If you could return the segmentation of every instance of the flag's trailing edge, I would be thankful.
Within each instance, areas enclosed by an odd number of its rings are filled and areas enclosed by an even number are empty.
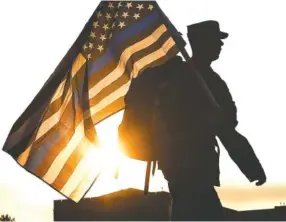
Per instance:
[[[102,160],[101,151],[98,147],[98,141],[94,125],[119,111],[124,109],[124,96],[128,91],[131,80],[141,74],[146,68],[160,65],[178,53],[178,48],[175,42],[179,42],[177,32],[155,1],[134,1],[128,2],[108,1],[102,1],[97,8],[85,26],[78,38],[57,67],[54,72],[28,107],[14,124],[2,149],[9,154],[26,170],[39,178],[66,197],[76,202],[80,201],[85,195],[101,172]]]

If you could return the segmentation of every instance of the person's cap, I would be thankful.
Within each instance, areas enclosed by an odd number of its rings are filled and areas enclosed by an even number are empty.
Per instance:
[[[187,26],[188,34],[189,37],[193,39],[197,38],[206,37],[211,37],[223,39],[227,38],[229,34],[220,30],[219,24],[217,21],[209,20],[207,21],[206,21],[194,24]]]

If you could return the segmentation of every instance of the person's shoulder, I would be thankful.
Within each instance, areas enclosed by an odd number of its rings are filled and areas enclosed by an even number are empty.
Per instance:
[[[174,57],[170,59],[160,66],[158,67],[165,77],[167,75],[172,78],[172,77],[177,76],[178,72],[180,73],[181,72],[186,69],[187,69],[187,63],[183,60],[181,56],[174,56]]]
[[[168,60],[164,63],[164,66],[169,67],[183,66],[185,63],[186,65],[185,61],[183,61],[182,57],[177,55],[178,56],[175,56],[172,58]]]
[[[140,81],[147,81],[147,82],[151,80],[156,81],[160,81],[163,79],[161,78],[166,79],[167,76],[173,76],[171,75],[175,73],[175,71],[183,67],[184,63],[184,62],[180,56],[175,56],[160,64],[152,67],[150,67],[143,71],[139,78],[137,79]]]
[[[179,66],[183,64],[184,62],[181,57],[177,55],[177,56],[172,57],[167,60],[145,70],[148,71],[155,71],[169,69],[175,66]]]

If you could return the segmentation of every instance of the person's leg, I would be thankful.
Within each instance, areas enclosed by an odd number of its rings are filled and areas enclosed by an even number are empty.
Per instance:
[[[173,199],[172,204],[172,210],[171,219],[172,221],[201,220],[207,221],[208,220],[216,221],[219,220],[223,220],[223,209],[221,203],[217,194],[214,188],[210,186],[206,187],[201,186],[196,188],[192,186],[186,187],[186,184],[169,183],[169,188]]]
[[[197,200],[198,204],[198,209],[196,210],[197,214],[197,219],[209,221],[209,220],[214,221],[224,220],[223,209],[222,205],[216,191],[214,187],[210,187],[200,191],[199,190],[198,195],[195,195],[194,200],[198,199]]]

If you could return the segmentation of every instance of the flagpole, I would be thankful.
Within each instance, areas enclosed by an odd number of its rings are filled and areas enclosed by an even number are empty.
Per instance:
[[[146,170],[145,178],[144,189],[144,194],[147,195],[149,191],[150,175],[151,171],[151,167],[152,161],[148,161],[147,163]]]

